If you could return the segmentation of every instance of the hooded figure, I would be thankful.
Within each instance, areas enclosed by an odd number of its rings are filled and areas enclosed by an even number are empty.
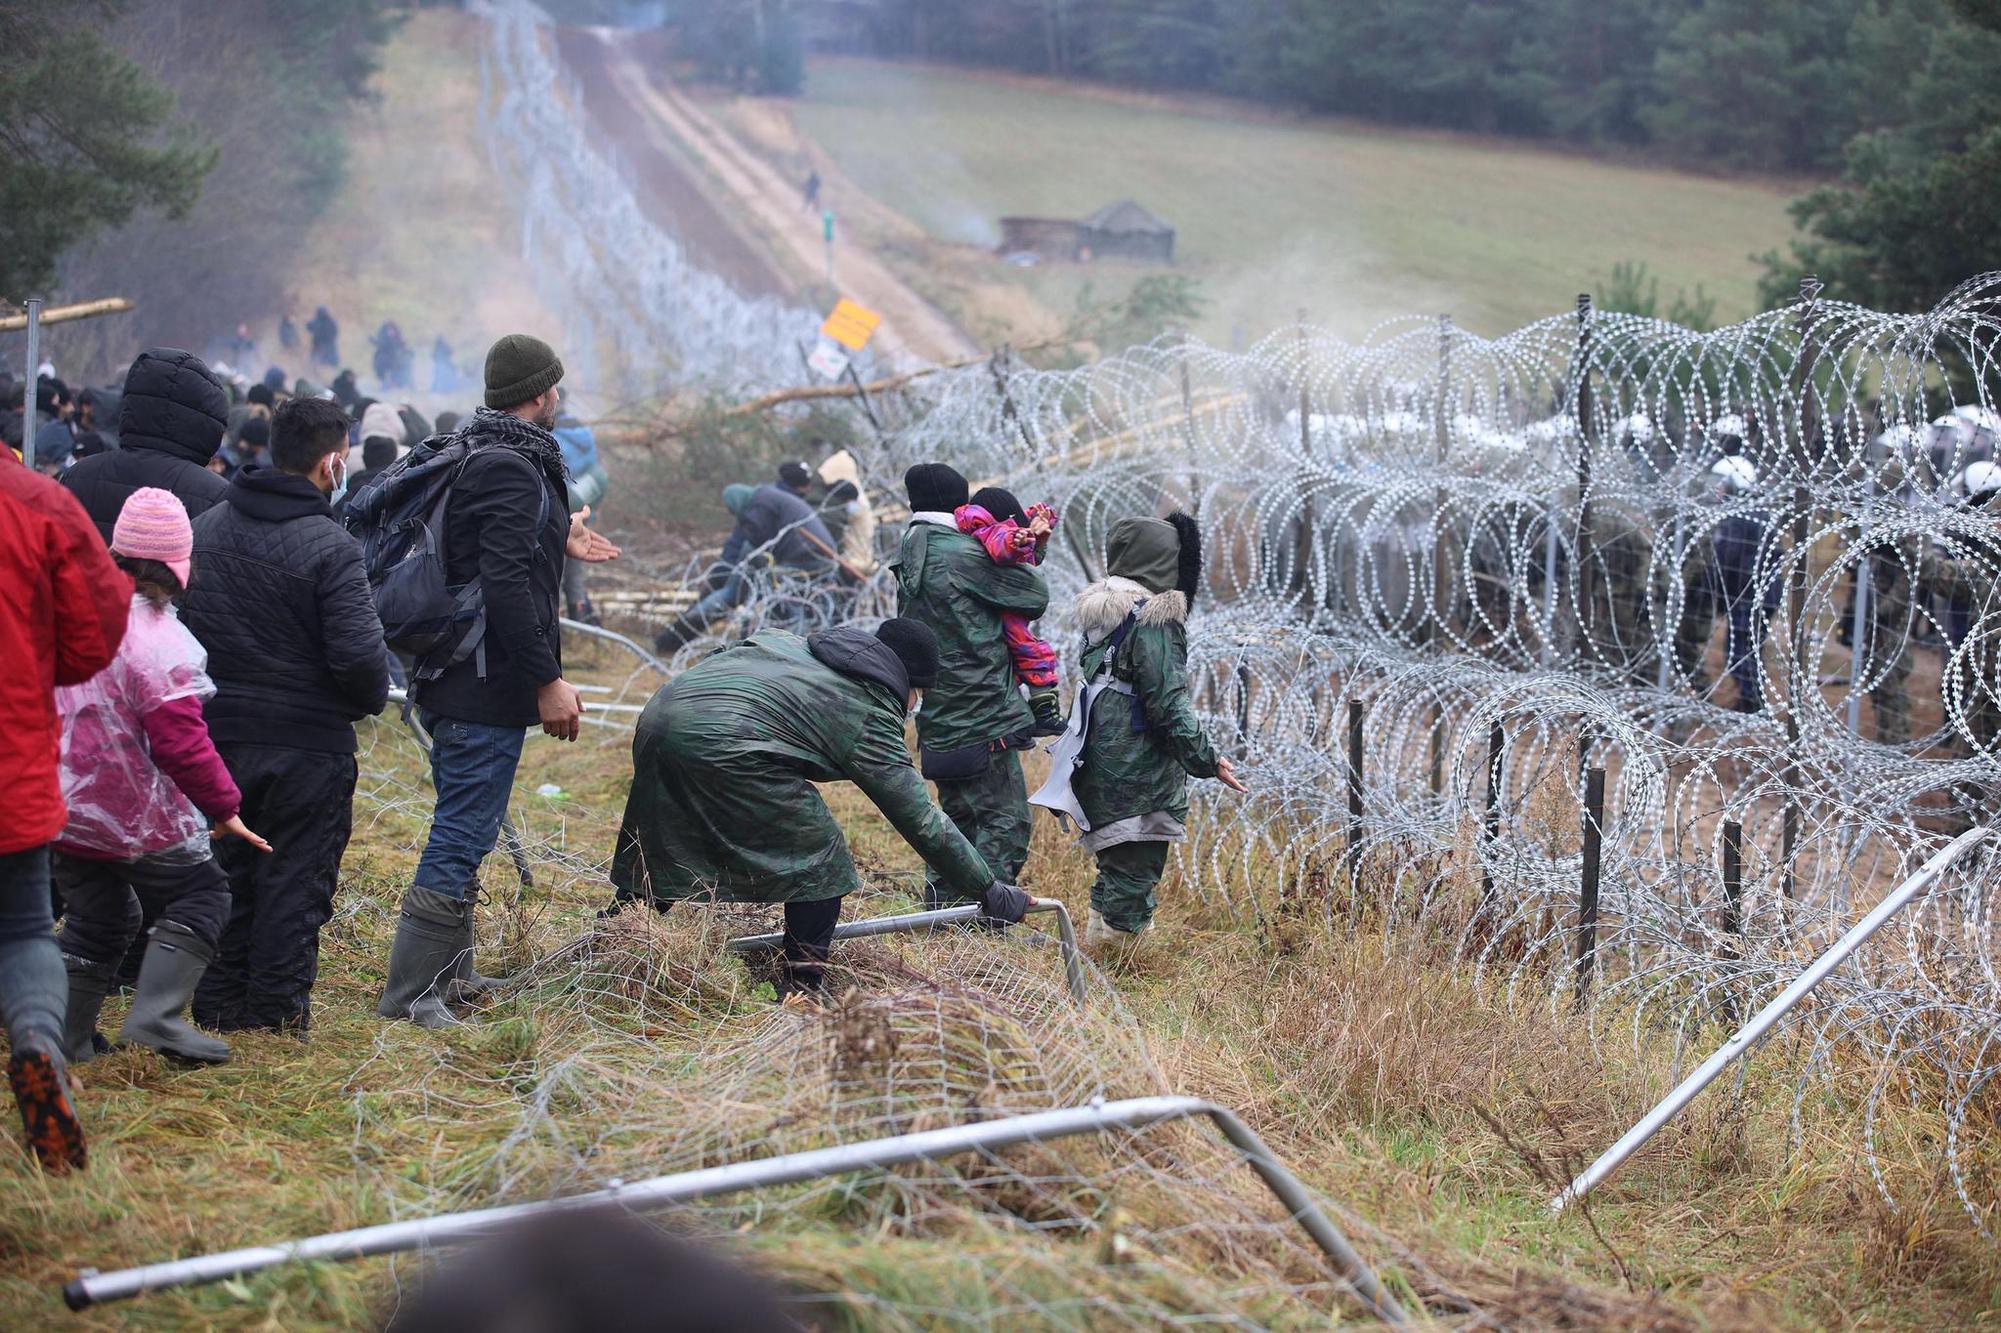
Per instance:
[[[1053,781],[1037,794],[1038,803],[1055,805],[1053,790],[1067,774],[1074,802],[1065,807],[1083,816],[1080,843],[1098,859],[1087,938],[1094,943],[1125,943],[1150,927],[1169,844],[1185,837],[1188,779],[1216,777],[1241,791],[1227,759],[1220,759],[1195,714],[1188,692],[1186,618],[1202,572],[1199,531],[1193,519],[1179,512],[1167,520],[1128,518],[1114,525],[1107,541],[1107,577],[1085,588],[1075,608],[1084,638],[1079,674],[1089,695],[1072,710],[1071,729],[1058,743]]]
[[[220,501],[228,489],[228,481],[207,467],[221,446],[230,404],[223,383],[198,356],[180,349],[156,348],[141,353],[128,371],[119,405],[119,449],[81,460],[63,474],[62,483],[81,502],[108,545],[126,499],[146,486],[167,490],[179,499],[192,520]]]
[[[1027,896],[998,881],[988,863],[933,804],[904,746],[904,720],[916,694],[937,679],[936,639],[918,622],[890,619],[874,635],[850,626],[803,638],[782,630],[763,630],[674,677],[648,702],[635,731],[633,784],[615,846],[611,875],[620,902],[649,900],[658,907],[695,897],[786,905],[786,973],[792,986],[816,986],[839,913],[840,899],[860,885],[842,829],[812,784],[841,780],[856,783],[955,894],[981,903],[999,920],[1020,920]]]

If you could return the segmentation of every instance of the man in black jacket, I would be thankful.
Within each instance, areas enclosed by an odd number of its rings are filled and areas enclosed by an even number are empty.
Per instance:
[[[355,721],[381,711],[389,689],[388,655],[357,542],[335,520],[329,499],[346,489],[347,417],[333,401],[303,399],[287,401],[271,419],[271,466],[239,470],[223,500],[195,522],[194,558],[201,572],[183,598],[182,620],[205,646],[217,693],[204,708],[210,734],[243,795],[243,809],[269,829],[270,855],[217,843],[217,856],[230,878],[232,907],[215,959],[194,997],[196,1021],[221,1031],[255,1028],[306,1030],[317,967],[319,930],[330,917],[357,779]]]
[[[129,369],[119,407],[119,448],[81,460],[62,475],[62,484],[78,498],[108,544],[120,510],[133,491],[146,487],[164,488],[179,498],[193,520],[220,501],[229,484],[207,467],[220,445],[227,423],[230,400],[222,383],[199,357],[179,349],[155,348],[142,352]]]
[[[477,580],[482,592],[485,630],[473,650],[449,665],[418,660],[414,696],[420,722],[432,737],[431,761],[436,803],[425,849],[405,895],[378,1015],[436,1027],[452,1022],[446,1002],[475,995],[494,984],[471,967],[478,866],[494,846],[509,800],[527,728],[538,725],[549,735],[573,742],[581,729],[582,695],[562,677],[559,635],[561,581],[565,557],[596,562],[616,557],[618,549],[569,515],[562,450],[550,430],[557,414],[563,366],[550,345],[527,335],[509,334],[492,345],[485,362],[485,403],[456,433],[472,450],[448,495],[445,521],[446,583],[455,587]]]

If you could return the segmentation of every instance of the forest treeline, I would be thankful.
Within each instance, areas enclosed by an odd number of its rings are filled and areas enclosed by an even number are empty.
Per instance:
[[[0,80],[0,145],[8,150],[9,169],[0,178],[0,298],[126,296],[139,302],[135,315],[50,331],[68,363],[100,364],[111,355],[95,343],[189,339],[281,308],[296,268],[301,233],[323,212],[346,178],[348,112],[363,99],[398,12],[387,0],[8,0],[0,5],[0,49],[9,53]]]
[[[1838,171],[1855,136],[1888,129],[1964,134],[1975,107],[1990,106],[2001,75],[2001,38],[1963,22],[1949,0],[1326,0],[1046,0],[996,5],[992,0],[882,0],[855,9],[845,35],[883,55],[939,60],[1163,89],[1195,90],[1398,124],[1647,149],[1681,163],[1796,174]]]
[[[748,92],[796,94],[809,73],[802,50],[836,50],[1235,97],[1283,107],[1392,124],[1511,136],[1703,169],[1765,172],[1821,181],[1792,205],[1800,237],[1764,258],[1766,301],[1788,300],[1803,273],[1817,273],[1839,297],[1885,309],[1924,310],[1963,279],[2001,264],[2001,211],[1988,204],[2001,186],[2001,0],[871,0],[665,0],[685,60]]]

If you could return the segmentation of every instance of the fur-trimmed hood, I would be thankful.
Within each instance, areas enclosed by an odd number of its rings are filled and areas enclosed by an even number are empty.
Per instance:
[[[1189,610],[1187,595],[1177,590],[1155,594],[1136,581],[1118,576],[1112,576],[1089,585],[1079,594],[1076,604],[1077,619],[1088,641],[1094,643],[1102,640],[1116,629],[1136,606],[1146,603],[1138,618],[1139,624],[1152,625],[1185,622]]]

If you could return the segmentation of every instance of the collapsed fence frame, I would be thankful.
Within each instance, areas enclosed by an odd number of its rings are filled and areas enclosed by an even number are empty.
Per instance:
[[[64,1300],[72,1311],[176,1287],[230,1280],[292,1261],[341,1261],[427,1249],[474,1240],[528,1217],[598,1206],[618,1206],[637,1213],[729,1194],[1018,1146],[1121,1129],[1138,1132],[1166,1122],[1206,1117],[1334,1265],[1341,1278],[1376,1318],[1395,1326],[1407,1325],[1410,1318],[1304,1184],[1242,1119],[1222,1105],[1189,1096],[1153,1096],[1063,1108],[682,1172],[553,1200],[487,1208],[330,1233],[277,1245],[246,1248],[105,1273],[86,1269],[63,1286]]]
[[[1839,939],[1616,1142],[1560,1192],[1548,1205],[1552,1213],[1560,1214],[1609,1178],[1660,1129],[1689,1105],[1729,1065],[1746,1054],[1802,1000],[1911,901],[1928,890],[1939,876],[1992,835],[1992,829],[1982,826],[1968,830],[1939,851]]]

